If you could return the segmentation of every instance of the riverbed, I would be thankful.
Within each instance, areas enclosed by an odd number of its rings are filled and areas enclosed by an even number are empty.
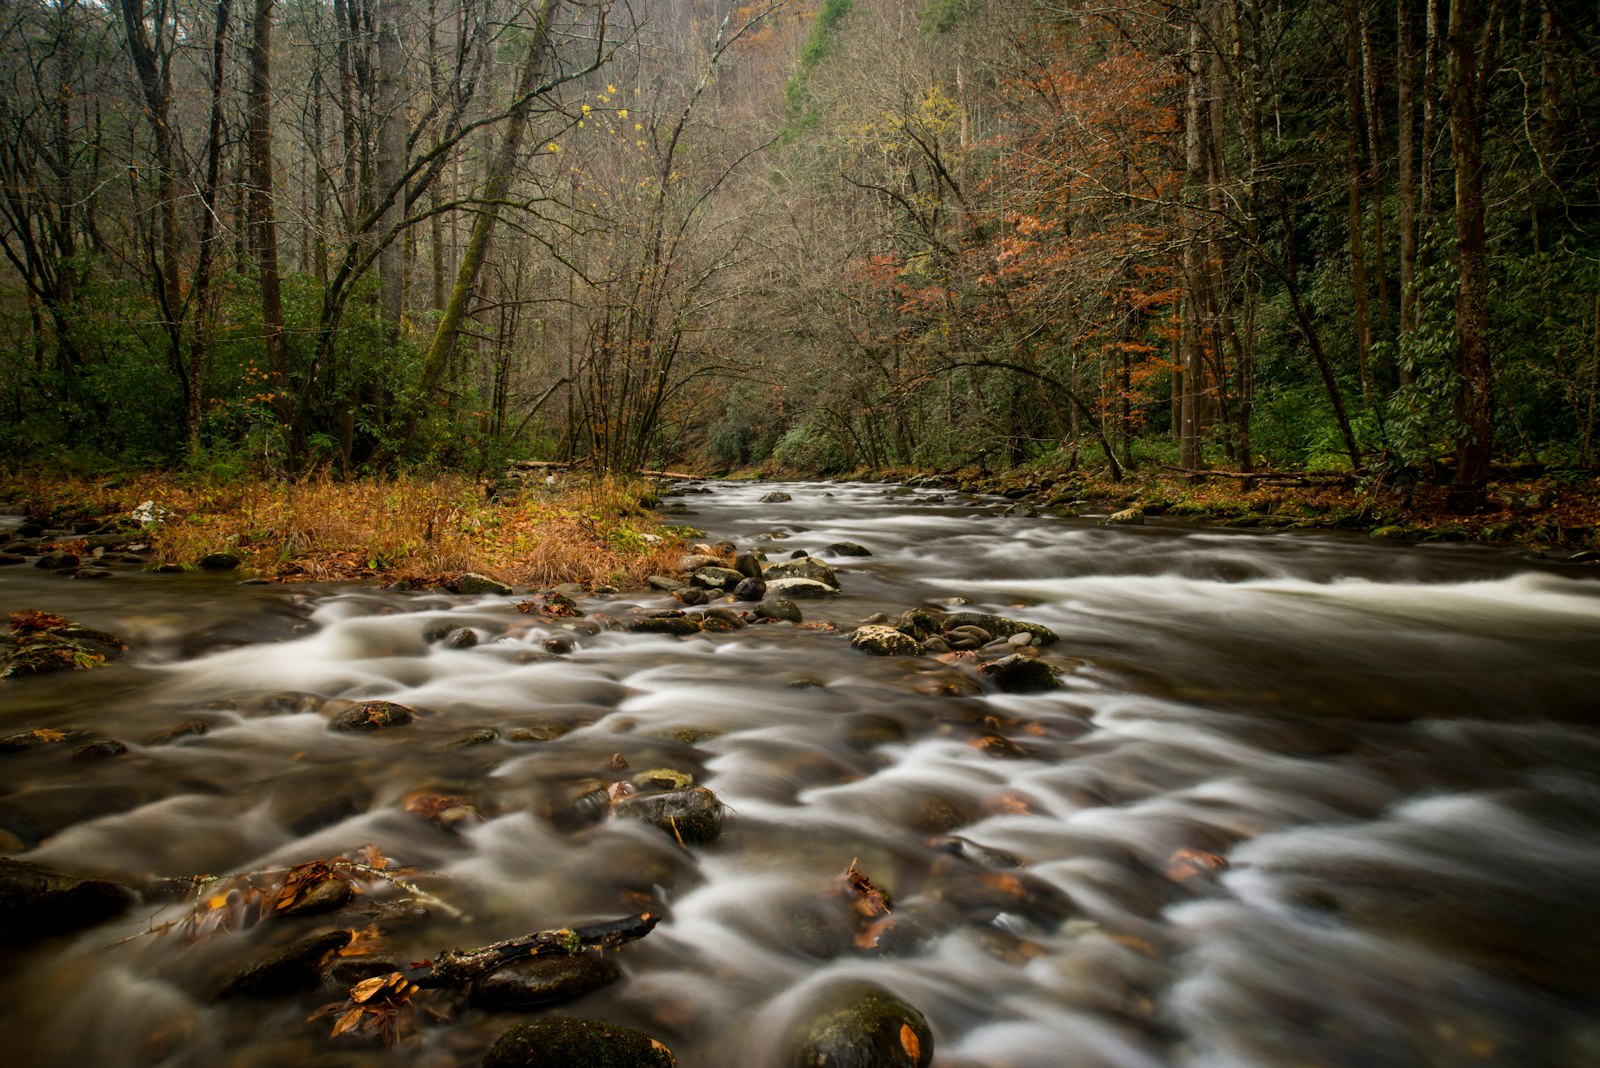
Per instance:
[[[864,980],[922,1012],[942,1066],[1587,1066],[1600,1058],[1600,571],[1476,545],[1390,545],[1354,535],[1209,529],[1156,519],[1138,527],[1009,513],[1003,500],[887,485],[808,482],[692,486],[681,521],[775,560],[819,552],[839,574],[840,596],[799,602],[808,626],[771,623],[685,637],[610,630],[603,620],[678,606],[662,591],[589,595],[571,618],[518,610],[523,599],[325,585],[242,585],[227,575],[118,572],[83,583],[24,566],[0,570],[0,604],[51,611],[122,636],[131,652],[104,669],[0,682],[0,732],[76,729],[125,743],[127,752],[87,761],[56,745],[0,756],[0,843],[19,860],[141,887],[135,908],[76,933],[0,953],[0,1010],[9,1065],[477,1065],[494,1037],[529,1015],[557,1013],[629,1024],[661,1039],[685,1068],[775,1068],[817,992]],[[217,999],[230,975],[279,946],[341,924],[373,934],[371,953],[403,960],[647,910],[663,918],[649,935],[614,952],[621,979],[554,1008],[506,1013],[438,993],[389,1047],[309,1017],[341,994],[332,988],[269,1000]],[[857,620],[920,606],[986,612],[1044,625],[1061,639],[1038,650],[1062,684],[1046,693],[1000,693],[960,657],[872,657],[849,647]],[[262,873],[365,849],[408,871],[403,883],[375,878],[343,912],[197,923],[195,877]],[[701,845],[607,813],[616,786],[663,768],[712,789],[727,808],[721,835]],[[412,723],[364,734],[329,731],[331,708],[372,699],[416,709]],[[840,882],[852,866],[891,899],[892,937],[864,922]],[[421,901],[404,924],[370,920],[372,907]],[[860,544],[869,557],[824,553],[841,540]],[[457,798],[451,820],[418,798]]]

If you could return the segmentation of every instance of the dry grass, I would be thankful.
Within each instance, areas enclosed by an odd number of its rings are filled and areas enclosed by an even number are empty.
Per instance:
[[[519,495],[487,502],[480,483],[458,476],[341,481],[324,475],[293,481],[246,479],[223,482],[194,481],[160,473],[135,474],[109,482],[35,471],[8,475],[0,486],[0,497],[27,502],[36,514],[125,517],[146,500],[173,513],[146,531],[156,559],[190,565],[209,552],[232,551],[254,575],[288,579],[406,578],[433,581],[471,570],[511,583],[541,585],[578,581],[588,586],[641,584],[646,576],[665,570],[682,550],[682,540],[661,527],[637,504],[643,485],[568,477],[557,486],[531,485]]]

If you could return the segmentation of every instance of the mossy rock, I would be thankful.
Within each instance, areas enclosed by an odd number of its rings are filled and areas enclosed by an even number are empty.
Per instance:
[[[702,623],[698,618],[684,615],[642,617],[628,622],[628,630],[637,633],[648,633],[678,635],[686,635],[698,633],[702,630]]]
[[[970,612],[951,613],[943,620],[942,630],[948,632],[964,626],[975,626],[987,632],[995,638],[1008,638],[1018,633],[1027,633],[1033,636],[1035,645],[1046,645],[1056,643],[1059,639],[1055,632],[1040,624],[1025,622],[986,613]]]
[[[1376,539],[1383,539],[1387,540],[1404,538],[1408,536],[1408,532],[1403,526],[1390,524],[1377,527],[1370,531],[1369,536]]]
[[[496,595],[501,596],[510,595],[513,591],[511,586],[478,573],[464,573],[452,585],[457,593],[465,595]]]
[[[28,676],[75,669],[93,669],[121,656],[128,646],[115,636],[48,613],[22,611],[12,613],[8,632],[0,636],[0,678]]]
[[[834,570],[822,560],[811,556],[804,556],[765,566],[762,577],[770,584],[779,579],[794,578],[810,579],[838,589],[840,584]]]
[[[788,1038],[784,1061],[793,1068],[924,1068],[932,1060],[934,1045],[931,1030],[922,1013],[879,985],[865,982],[854,982],[830,989],[814,1000]]]
[[[415,717],[413,711],[405,706],[392,702],[379,700],[359,703],[343,709],[335,714],[329,722],[329,729],[339,731],[373,731],[411,723]]]
[[[519,1024],[500,1036],[484,1056],[483,1068],[675,1068],[676,1062],[668,1047],[645,1032],[608,1022],[557,1017]]]
[[[922,651],[920,643],[914,638],[891,627],[878,625],[859,627],[851,636],[851,647],[877,656],[920,655]]]
[[[618,819],[637,819],[660,829],[687,845],[699,844],[711,841],[720,835],[724,820],[724,807],[719,798],[707,787],[694,787],[686,790],[628,797],[616,804],[613,811]]]
[[[1145,521],[1145,509],[1135,506],[1115,512],[1107,516],[1101,521],[1101,525],[1143,525]]]
[[[927,610],[919,608],[907,610],[901,614],[894,625],[899,632],[921,643],[940,632],[940,620]]]
[[[1013,654],[980,666],[979,672],[1000,690],[1009,693],[1031,693],[1046,692],[1060,688],[1060,684],[1051,666],[1035,657],[1020,654]]]

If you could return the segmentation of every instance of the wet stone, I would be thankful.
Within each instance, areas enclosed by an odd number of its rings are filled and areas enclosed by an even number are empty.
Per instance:
[[[95,566],[86,566],[76,569],[72,574],[72,578],[79,580],[90,580],[108,578],[113,574],[109,569]]]
[[[492,728],[485,727],[469,731],[440,746],[439,751],[444,753],[453,752],[489,743],[498,739],[498,733]]]
[[[857,543],[846,541],[839,541],[824,547],[821,551],[825,554],[836,556],[857,557],[869,557],[873,555],[869,550]]]
[[[687,635],[701,632],[701,622],[696,618],[679,614],[678,615],[650,616],[630,620],[627,626],[629,631],[637,633],[648,633],[678,635]]]
[[[1036,645],[1047,645],[1060,641],[1058,636],[1046,626],[986,613],[970,612],[956,612],[949,615],[944,619],[943,628],[947,631],[973,625],[986,633],[985,642],[998,638],[1009,638],[1018,633],[1026,632],[1032,636]]]
[[[1135,506],[1110,514],[1101,521],[1101,525],[1143,525],[1145,521],[1145,509]]]
[[[41,555],[35,562],[34,566],[41,569],[52,570],[62,570],[77,567],[80,561],[76,555],[60,550],[56,550]]]
[[[551,637],[541,641],[542,648],[549,653],[560,656],[569,655],[575,651],[575,644],[572,639],[563,637]]]
[[[759,557],[752,553],[740,553],[735,556],[733,568],[745,578],[762,578],[762,565]]]
[[[784,621],[798,624],[803,621],[800,609],[788,598],[777,596],[763,599],[756,605],[755,614],[758,618],[777,621]]]
[[[89,761],[110,758],[128,753],[128,747],[122,742],[112,739],[97,739],[80,744],[74,748],[72,755],[75,760]]]
[[[222,998],[240,997],[271,998],[313,989],[318,985],[331,956],[353,939],[352,930],[340,929],[302,939],[264,957],[241,970],[219,991]]]
[[[838,589],[840,583],[833,569],[823,561],[814,557],[804,556],[783,562],[768,565],[764,570],[764,577],[770,585],[776,580],[797,578],[813,580]]]
[[[336,910],[348,903],[354,894],[353,886],[345,879],[331,878],[318,883],[285,907],[277,910],[276,914],[282,916],[300,916],[320,914]]]
[[[838,595],[840,591],[835,587],[820,581],[801,577],[789,577],[769,581],[767,585],[767,593],[774,597],[790,599],[818,599]]]
[[[482,574],[469,572],[462,575],[451,584],[455,592],[464,595],[487,595],[506,596],[512,594],[512,587]]]
[[[0,566],[18,565],[26,563],[26,557],[22,555],[12,552],[0,552]]]
[[[707,566],[694,571],[692,582],[696,585],[704,588],[720,590],[731,588],[737,585],[744,577],[739,571],[729,568],[717,566]]]
[[[782,503],[792,501],[792,496],[786,492],[780,491],[772,491],[762,495],[758,500],[761,503]]]
[[[530,959],[498,970],[472,984],[469,993],[471,1003],[479,1008],[519,1009],[570,1000],[616,981],[622,975],[619,966],[608,957],[585,954],[574,956]]]
[[[20,861],[0,858],[0,944],[19,944],[88,927],[121,913],[133,900],[133,894],[127,888],[107,881],[81,878]]]
[[[478,634],[470,628],[461,628],[453,632],[445,639],[443,644],[448,648],[460,650],[473,648],[479,644]]]
[[[708,842],[720,835],[724,820],[723,804],[710,789],[703,787],[694,787],[687,790],[628,797],[615,805],[614,812],[618,819],[636,819],[656,827],[689,845]]]
[[[601,1021],[553,1017],[520,1024],[501,1035],[489,1049],[483,1060],[483,1068],[675,1068],[676,1062],[667,1046],[644,1032],[625,1026]]]
[[[241,562],[239,557],[232,553],[226,552],[215,552],[203,556],[198,562],[198,566],[201,570],[212,571],[226,571],[233,570],[239,567]]]
[[[1060,682],[1050,665],[1032,656],[1013,654],[982,665],[979,670],[982,675],[1003,692],[1014,693],[1032,693],[1045,692],[1060,688]]]
[[[921,655],[921,646],[915,639],[891,627],[878,625],[860,627],[852,634],[850,643],[852,648],[878,656]]]
[[[672,590],[672,597],[676,601],[687,606],[696,606],[705,604],[711,598],[705,589],[696,587],[679,587]]]
[[[767,590],[766,581],[757,577],[747,577],[739,582],[731,592],[736,601],[745,602],[759,602],[765,597]]]
[[[10,735],[0,739],[0,753],[22,752],[46,746],[66,743],[73,744],[80,744],[93,738],[91,732],[78,728],[39,728]]]
[[[514,728],[507,733],[507,740],[514,742],[546,742],[554,740],[570,732],[571,725],[554,721],[548,721],[523,727]]]
[[[405,706],[390,701],[370,701],[351,706],[335,714],[328,725],[331,730],[346,731],[374,731],[413,722],[414,712]]]
[[[787,1040],[785,1062],[795,1068],[923,1068],[931,1062],[934,1047],[932,1033],[924,1016],[918,1010],[877,984],[857,981],[832,987],[813,998]]]

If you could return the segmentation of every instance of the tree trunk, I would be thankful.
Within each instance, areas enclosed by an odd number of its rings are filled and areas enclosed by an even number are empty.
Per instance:
[[[290,368],[284,325],[279,268],[273,182],[273,160],[271,118],[271,67],[273,0],[256,0],[252,23],[253,37],[250,52],[250,84],[247,133],[249,218],[258,273],[262,313],[262,324],[273,396],[273,410],[281,428],[287,431],[294,407],[289,387]]]
[[[1396,0],[1397,26],[1397,69],[1398,213],[1400,269],[1400,334],[1402,339],[1417,329],[1416,300],[1417,236],[1415,123],[1412,82],[1414,75],[1414,44],[1409,0]],[[1401,360],[1397,374],[1401,385],[1411,384],[1412,376],[1408,361]]]
[[[455,284],[425,356],[419,378],[418,399],[408,407],[401,436],[408,445],[414,434],[419,404],[427,403],[436,391],[456,345],[472,291],[485,260],[503,202],[509,192],[533,101],[551,48],[550,26],[561,0],[542,0],[539,12],[529,34],[527,48],[518,77],[514,101],[503,136],[491,162],[479,208],[458,269]]]
[[[1475,0],[1452,0],[1450,9],[1447,95],[1455,180],[1456,245],[1458,262],[1457,333],[1455,414],[1460,427],[1456,445],[1457,468],[1449,496],[1450,507],[1457,511],[1475,511],[1485,504],[1492,445],[1493,380],[1489,342],[1488,277],[1482,176],[1483,152],[1482,133],[1483,98],[1492,70],[1492,47],[1479,48],[1479,26]],[[1487,38],[1492,36],[1496,13],[1491,12]]]
[[[379,7],[376,84],[378,100],[378,146],[375,171],[379,194],[388,203],[376,228],[381,247],[378,260],[381,311],[391,345],[399,339],[404,309],[403,244],[387,233],[400,223],[405,213],[404,193],[391,195],[405,170],[407,119],[404,108],[405,86],[404,56],[400,36],[400,21],[403,16],[401,0],[386,0]]]
[[[1370,357],[1371,325],[1364,257],[1363,238],[1364,223],[1361,199],[1362,170],[1361,161],[1361,132],[1363,128],[1361,113],[1360,0],[1346,0],[1346,86],[1348,131],[1347,144],[1347,189],[1349,254],[1355,317],[1355,343],[1363,400],[1370,407],[1371,401]]]
[[[1194,206],[1184,212],[1182,378],[1180,425],[1180,466],[1187,470],[1196,470],[1201,466],[1202,454],[1200,443],[1200,404],[1204,380],[1204,366],[1201,316],[1203,309],[1202,225],[1197,207],[1202,200],[1206,170],[1202,147],[1203,106],[1202,97],[1203,78],[1198,55],[1201,43],[1200,12],[1198,6],[1192,14],[1189,28],[1188,51],[1184,59],[1186,90],[1185,125],[1185,201]]]

